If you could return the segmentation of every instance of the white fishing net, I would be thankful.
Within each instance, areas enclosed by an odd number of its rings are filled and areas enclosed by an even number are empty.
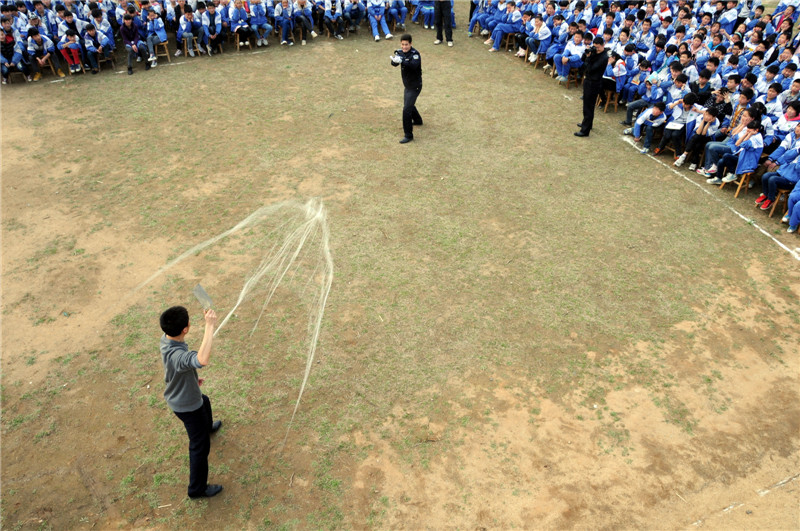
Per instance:
[[[306,354],[305,369],[295,404],[281,447],[285,444],[310,375],[317,349],[324,311],[333,280],[333,264],[329,243],[329,230],[326,210],[321,199],[315,198],[307,202],[287,201],[259,208],[230,229],[190,248],[163,266],[135,289],[138,290],[180,263],[217,244],[227,252],[234,248],[241,253],[255,254],[263,257],[245,280],[235,303],[218,324],[214,334],[216,337],[244,305],[252,311],[254,301],[263,301],[252,319],[251,336],[257,331],[264,315],[268,312],[279,288],[288,287],[306,309],[308,320],[305,349]],[[223,246],[238,236],[239,241],[233,245]],[[217,306],[227,306],[217,299]]]

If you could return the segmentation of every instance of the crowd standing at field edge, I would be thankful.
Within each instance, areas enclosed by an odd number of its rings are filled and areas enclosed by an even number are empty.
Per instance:
[[[625,133],[642,143],[642,152],[657,155],[672,147],[677,168],[688,162],[688,167],[706,177],[709,184],[724,185],[749,176],[751,185],[761,176],[762,193],[755,202],[761,210],[771,211],[779,195],[786,198],[787,211],[782,220],[795,233],[800,225],[800,141],[800,33],[793,34],[800,0],[782,0],[772,13],[767,13],[759,0],[674,0],[642,1],[558,0],[471,0],[468,37],[479,30],[491,52],[497,52],[504,41],[521,58],[543,66],[560,83],[568,83],[569,76],[579,77],[593,38],[602,37],[611,52],[603,78],[605,90],[599,102],[612,98],[626,108]],[[414,22],[438,31],[435,43],[453,45],[451,27],[456,27],[452,0],[312,0],[189,0],[138,0],[126,2],[65,0],[7,0],[2,5],[2,83],[15,71],[32,80],[41,79],[41,71],[52,63],[62,77],[61,58],[73,74],[89,69],[96,74],[103,60],[110,58],[120,43],[127,50],[129,75],[135,62],[144,62],[146,70],[157,65],[158,47],[168,41],[167,30],[175,31],[178,56],[184,48],[189,55],[216,53],[231,35],[238,42],[265,46],[274,30],[282,45],[291,46],[298,31],[302,44],[326,30],[338,40],[368,19],[374,40],[391,39],[389,22],[404,30],[409,11]]]

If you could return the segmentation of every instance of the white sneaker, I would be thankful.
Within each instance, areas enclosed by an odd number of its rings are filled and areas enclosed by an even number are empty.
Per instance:
[[[484,36],[489,35],[489,34],[488,30],[484,29],[485,30],[482,30],[480,34]]]
[[[454,45],[453,41],[448,41],[447,45],[449,46],[447,47],[453,47]]]
[[[528,61],[532,63],[534,63],[536,59],[535,53],[531,52],[528,58]]]
[[[319,35],[314,31],[312,29],[311,33],[311,37],[314,38],[315,38]]]
[[[375,42],[379,42],[380,41],[380,37],[378,35],[374,36],[374,38]]]
[[[790,218],[788,214],[781,219],[781,223],[789,223]]]
[[[436,45],[442,44],[440,43],[443,41],[436,39],[438,40],[435,40],[433,44]]]
[[[287,41],[285,40],[284,40],[279,44],[283,45],[287,45]]]
[[[201,55],[206,53],[206,51],[202,44],[198,44],[197,47],[198,50]]]
[[[631,128],[627,128],[623,130],[623,135],[627,135],[629,136],[633,134],[633,129]]]
[[[717,172],[718,168],[716,164],[713,164],[712,166],[708,168],[707,173],[714,174]]]
[[[195,57],[195,55],[194,50],[190,49],[188,51],[188,55],[191,57]]]
[[[727,183],[734,182],[736,179],[736,175],[732,173],[728,173],[722,180],[723,183]]]
[[[137,56],[136,62],[139,63],[142,61],[141,57]]]
[[[158,65],[157,61],[153,61],[151,64],[151,68],[156,68]]]
[[[691,171],[695,171],[697,168],[697,164],[693,164],[695,163],[688,165],[688,170]]]
[[[175,52],[174,56],[177,57],[182,55],[182,51],[179,49]]]
[[[337,35],[336,33],[335,38],[339,40],[343,40],[343,39],[342,35],[338,34]]]
[[[156,56],[152,55],[150,55],[147,61],[152,63],[156,61]]]
[[[304,46],[306,45],[306,40],[304,39],[301,40],[301,45]]]
[[[717,177],[711,177],[706,180],[706,182],[709,184],[715,185],[722,184],[723,180]]]
[[[386,40],[389,40],[393,38],[393,36],[390,32],[389,34],[386,34],[385,37]]]
[[[685,161],[686,156],[683,154],[678,157],[673,164],[676,167],[680,167]]]
[[[263,39],[258,39],[257,42],[257,47],[262,47],[263,43]]]

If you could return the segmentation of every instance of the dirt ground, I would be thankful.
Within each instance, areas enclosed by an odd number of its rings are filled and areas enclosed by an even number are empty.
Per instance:
[[[794,249],[799,241],[745,200],[715,189],[709,196],[621,141],[617,115],[601,116],[589,142],[572,137],[580,96],[504,55],[494,58],[478,40],[466,40],[462,23],[453,50],[432,46],[432,33],[411,27],[425,62],[420,110],[426,122],[409,150],[399,151],[399,73],[387,66],[393,43],[372,43],[365,34],[340,43],[321,39],[307,46],[188,62],[130,76],[109,73],[55,84],[3,88],[2,101],[2,526],[9,529],[213,528],[558,529],[800,529],[799,262],[767,236]],[[202,503],[186,500],[185,434],[163,404],[156,317],[167,304],[184,303],[197,314],[190,290],[200,280],[229,310],[248,270],[262,257],[246,245],[204,252],[138,290],[139,284],[179,253],[235,225],[261,205],[322,196],[328,209],[336,274],[312,378],[285,447],[281,446],[302,371],[305,322],[301,299],[288,289],[275,304],[264,332],[246,341],[248,306],[221,339],[205,385],[225,426],[212,442],[211,479],[225,484],[223,495]],[[746,213],[766,236],[725,207]]]

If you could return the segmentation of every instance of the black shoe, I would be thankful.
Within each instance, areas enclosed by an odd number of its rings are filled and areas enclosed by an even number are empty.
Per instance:
[[[133,74],[133,69],[132,67],[128,67],[127,71],[129,76]]]
[[[619,121],[620,125],[628,126],[632,126],[632,123],[622,120],[624,121]]]
[[[423,121],[418,121],[420,122],[413,122],[413,125],[416,126],[423,126]]]
[[[575,124],[577,125],[577,127],[581,128],[584,126],[582,125],[584,124],[580,123]]]
[[[150,70],[150,69],[152,65],[148,60],[145,65],[145,71]]]
[[[574,133],[574,136],[581,137],[588,137],[590,133],[586,133],[582,131],[578,131]]]
[[[409,142],[413,141],[413,137],[404,137],[398,142],[401,144],[409,143]]]
[[[216,433],[220,429],[222,425],[222,421],[218,420],[213,422],[212,427],[210,431],[210,435]]]
[[[205,492],[199,495],[193,496],[189,496],[191,499],[208,498],[212,497],[220,493],[223,489],[222,485],[208,484],[206,488]]]

